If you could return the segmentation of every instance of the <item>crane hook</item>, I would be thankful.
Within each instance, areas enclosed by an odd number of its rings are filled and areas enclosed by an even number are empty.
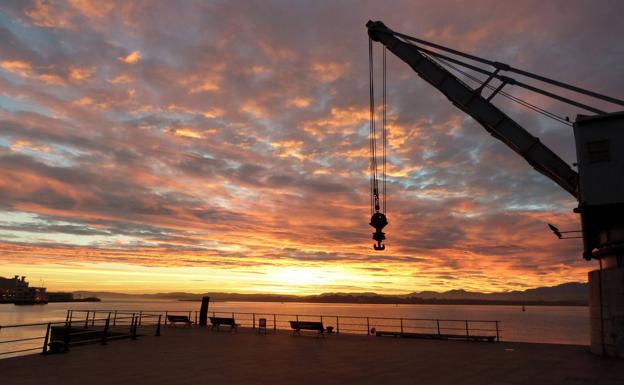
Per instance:
[[[388,223],[386,216],[382,212],[377,212],[372,215],[371,220],[369,224],[374,227],[376,231],[371,238],[378,242],[374,246],[374,250],[381,251],[385,249],[385,245],[382,244],[382,242],[385,238],[385,234],[382,230]]]

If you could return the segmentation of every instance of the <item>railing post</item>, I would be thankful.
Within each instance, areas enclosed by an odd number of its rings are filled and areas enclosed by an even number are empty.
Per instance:
[[[338,334],[340,333],[339,318],[340,317],[336,316],[336,333]]]
[[[252,313],[252,329],[255,329],[255,313]]]
[[[297,314],[296,316],[296,320],[298,323],[299,319],[299,317]]]
[[[161,325],[161,320],[162,314],[159,314],[158,318],[158,322],[155,336],[159,336],[161,335],[160,331]]]
[[[403,318],[401,318],[400,321],[400,333],[403,334]]]
[[[440,330],[440,323],[439,319],[436,319],[437,329],[438,337],[442,336],[441,335]]]
[[[47,350],[49,338],[51,328],[51,324],[50,321],[47,325],[47,329],[46,332],[42,349],[42,354],[47,354]]]
[[[134,312],[133,314],[131,326],[131,336],[132,340],[136,340],[137,338],[137,333],[136,335],[137,329],[137,327],[138,317],[137,317]]]
[[[70,312],[69,308],[67,311],[66,318],[65,322],[67,323],[69,320]]]
[[[465,320],[466,336],[468,339],[469,335],[469,331],[468,320]]]
[[[195,316],[195,324],[198,325],[198,311],[196,311],[194,312]]]
[[[114,311],[113,326],[116,326],[117,312],[117,310]]]
[[[278,330],[277,329],[276,318],[276,314],[273,314],[273,319],[274,331]]]
[[[367,327],[367,335],[371,334],[370,333],[370,326],[369,317],[366,317]]]
[[[142,311],[139,312],[138,325],[141,326],[142,322]]]
[[[96,315],[96,311],[94,309],[92,321],[92,325],[90,326],[94,326],[95,324]]]
[[[87,311],[85,322],[84,328],[86,328],[84,329],[88,328],[88,324],[90,311]]]
[[[321,314],[320,319],[321,325],[323,322],[323,317]]]
[[[499,329],[499,321],[495,321],[496,331],[496,341],[499,342],[500,342]]]
[[[65,351],[69,351],[69,349],[71,342],[71,324],[67,325],[66,324],[64,339],[65,347]]]
[[[101,345],[106,345],[107,343],[107,339],[109,326],[110,318],[110,312],[109,315],[105,322],[102,339],[101,343],[103,344]]]
[[[164,323],[165,327],[167,324],[168,314],[167,310],[165,313],[165,318]]]

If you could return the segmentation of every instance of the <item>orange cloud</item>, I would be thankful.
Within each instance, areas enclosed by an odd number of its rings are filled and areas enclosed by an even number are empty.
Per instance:
[[[293,98],[288,101],[288,105],[296,107],[301,108],[309,107],[312,103],[312,99],[308,98],[298,97],[294,97],[296,98]]]
[[[69,75],[70,79],[76,82],[80,82],[84,81],[88,79],[94,74],[95,70],[93,67],[87,68],[71,67],[69,71]]]
[[[135,50],[125,56],[119,57],[119,60],[129,64],[136,64],[141,58],[141,54],[140,52]]]

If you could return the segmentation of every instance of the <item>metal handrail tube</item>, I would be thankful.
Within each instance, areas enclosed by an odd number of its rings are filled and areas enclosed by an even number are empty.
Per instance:
[[[24,327],[41,326],[48,325],[48,323],[50,323],[54,325],[57,324],[64,324],[67,322],[63,321],[56,321],[52,322],[35,323],[23,324],[18,324],[0,325],[0,329],[16,328],[20,327]]]
[[[44,339],[45,337],[41,336],[43,337],[35,337],[19,339],[11,340],[4,340],[0,341],[0,344],[15,342],[31,341],[32,340]]]
[[[24,349],[5,352],[0,352],[0,355],[11,354],[25,352],[27,351],[40,350],[40,347],[35,347],[33,348]]]

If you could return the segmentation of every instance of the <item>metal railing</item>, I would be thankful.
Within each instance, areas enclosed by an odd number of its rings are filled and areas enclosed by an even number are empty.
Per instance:
[[[495,320],[471,320],[382,317],[339,315],[299,314],[289,313],[215,311],[209,311],[209,316],[234,318],[237,324],[242,327],[257,328],[261,317],[266,319],[266,329],[281,330],[291,330],[289,321],[309,321],[322,322],[325,327],[330,326],[335,333],[365,334],[372,334],[371,329],[375,328],[375,332],[384,332],[400,334],[416,334],[420,333],[432,336],[445,337],[451,336],[472,338],[477,337],[491,337],[496,341],[500,341],[502,337],[501,321]],[[144,310],[143,313],[163,315],[163,326],[168,324],[167,315],[183,315],[196,324],[198,324],[199,311],[187,310]],[[98,312],[111,312],[116,315],[116,310],[98,310]],[[141,311],[134,311],[135,314],[141,314]]]
[[[331,327],[335,333],[363,334],[374,334],[378,332],[393,333],[398,335],[419,334],[442,337],[465,337],[469,339],[480,337],[490,337],[496,341],[500,341],[502,337],[501,321],[495,320],[469,320],[384,317],[334,315],[266,313],[229,312],[212,311],[211,316],[225,316],[234,318],[242,327],[256,328],[260,318],[265,318],[267,327],[276,330],[285,330],[290,329],[290,321],[313,321],[323,323],[324,327]]]
[[[162,320],[162,315],[142,312],[116,312],[113,319],[113,313],[109,312],[86,310],[68,310],[65,321],[18,324],[0,325],[0,358],[8,357],[38,352],[45,354],[49,352],[55,335],[63,340],[64,349],[68,349],[72,346],[95,343],[107,344],[111,340],[126,338],[135,339],[139,336],[147,333],[147,328],[155,328],[155,335],[159,336]]]
[[[136,339],[138,335],[148,334],[148,329],[153,328],[156,336],[161,334],[161,325],[167,326],[169,315],[184,315],[197,325],[200,311],[186,310],[68,310],[64,321],[24,324],[0,325],[0,358],[36,352],[48,353],[54,328],[64,328],[68,330],[70,346],[92,343],[105,344],[109,341],[124,338]],[[420,336],[432,338],[455,338],[498,341],[502,340],[501,320],[468,320],[357,316],[254,312],[213,311],[208,312],[211,317],[233,317],[237,324],[245,328],[256,329],[263,317],[267,329],[278,330],[291,330],[290,321],[310,321],[321,322],[325,328],[330,327],[333,333],[341,333],[367,335],[374,334],[402,336]],[[29,328],[38,330],[21,335],[15,334],[7,339],[1,339],[7,330],[28,330]]]

